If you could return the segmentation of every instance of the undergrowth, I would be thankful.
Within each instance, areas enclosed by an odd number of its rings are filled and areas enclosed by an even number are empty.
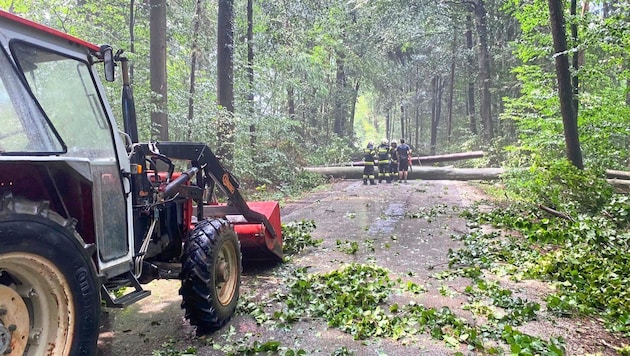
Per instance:
[[[464,243],[466,248],[450,253],[450,263],[454,266],[483,269],[510,274],[514,279],[527,278],[548,281],[555,287],[555,292],[546,297],[546,309],[559,316],[580,316],[591,315],[602,319],[609,330],[630,336],[630,223],[630,199],[627,195],[613,194],[610,186],[594,172],[579,171],[562,163],[557,163],[540,170],[526,172],[531,176],[529,180],[507,179],[508,195],[522,198],[487,212],[472,209],[462,215],[471,221],[472,233],[459,237]],[[474,228],[489,224],[502,232],[484,233]],[[522,178],[522,172],[517,175]]]
[[[630,208],[628,197],[616,196],[602,211],[602,215],[594,216],[579,214],[570,219],[545,216],[544,212],[525,206],[497,209],[490,212],[469,212],[467,216],[478,224],[486,224],[510,230],[514,234],[502,237],[497,233],[483,234],[478,229],[462,238],[467,248],[451,253],[451,265],[475,266],[484,269],[509,271],[513,278],[543,279],[554,284],[555,292],[546,297],[547,309],[557,315],[568,316],[597,315],[603,319],[610,330],[630,336],[630,253],[630,235],[627,231]]]

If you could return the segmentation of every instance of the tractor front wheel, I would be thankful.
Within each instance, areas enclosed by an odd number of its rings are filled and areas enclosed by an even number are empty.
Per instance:
[[[241,274],[241,255],[239,241],[232,227],[225,220],[217,219],[200,221],[186,240],[184,246],[184,252],[182,258],[182,282],[180,293],[183,299],[182,306],[185,311],[185,316],[191,324],[197,326],[197,333],[202,334],[219,329],[227,323],[234,313],[238,302]]]
[[[37,356],[42,355],[96,355],[100,310],[100,300],[93,266],[72,224],[47,208],[47,203],[35,203],[6,196],[0,202],[0,354]]]

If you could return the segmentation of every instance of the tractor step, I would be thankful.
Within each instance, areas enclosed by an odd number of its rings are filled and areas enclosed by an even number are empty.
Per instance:
[[[118,288],[121,286],[114,287],[111,292],[104,284],[101,288],[103,293],[102,293],[106,306],[112,308],[124,308],[130,305],[151,295],[151,291],[142,289],[141,285],[133,274],[133,273],[129,271],[122,276],[122,280],[126,282],[122,285],[124,286],[134,287],[133,291],[119,297],[114,296],[113,290]]]

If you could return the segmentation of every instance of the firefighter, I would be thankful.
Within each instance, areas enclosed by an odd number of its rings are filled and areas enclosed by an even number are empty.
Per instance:
[[[397,146],[397,142],[393,139],[390,144],[390,155],[391,159],[389,169],[390,174],[390,178],[393,182],[394,181],[398,180],[398,174],[397,176],[399,162],[398,161]]]
[[[363,157],[364,164],[363,179],[363,184],[367,186],[368,178],[371,186],[375,184],[375,171],[374,169],[376,152],[374,148],[374,144],[371,140],[363,151],[364,156]]]
[[[387,139],[382,139],[381,143],[377,149],[378,162],[379,174],[378,172],[379,183],[386,181],[387,183],[391,183],[391,176],[389,171],[390,159],[390,151]]]
[[[399,167],[399,171],[398,176],[399,182],[407,183],[408,171],[409,164],[411,159],[411,155],[412,151],[410,147],[406,144],[404,139],[400,139],[401,145],[399,145],[397,149],[397,153],[400,162]]]

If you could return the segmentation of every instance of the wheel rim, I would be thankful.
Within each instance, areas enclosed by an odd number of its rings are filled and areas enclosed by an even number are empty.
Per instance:
[[[238,283],[238,260],[235,247],[230,243],[224,243],[221,248],[217,257],[217,262],[215,266],[215,280],[216,294],[219,302],[223,305],[228,305],[233,299]]]
[[[69,353],[73,337],[74,316],[75,310],[69,285],[61,272],[49,261],[37,255],[25,253],[9,253],[0,256],[0,315],[0,330],[5,327],[9,334],[9,353],[13,355],[64,355]]]

